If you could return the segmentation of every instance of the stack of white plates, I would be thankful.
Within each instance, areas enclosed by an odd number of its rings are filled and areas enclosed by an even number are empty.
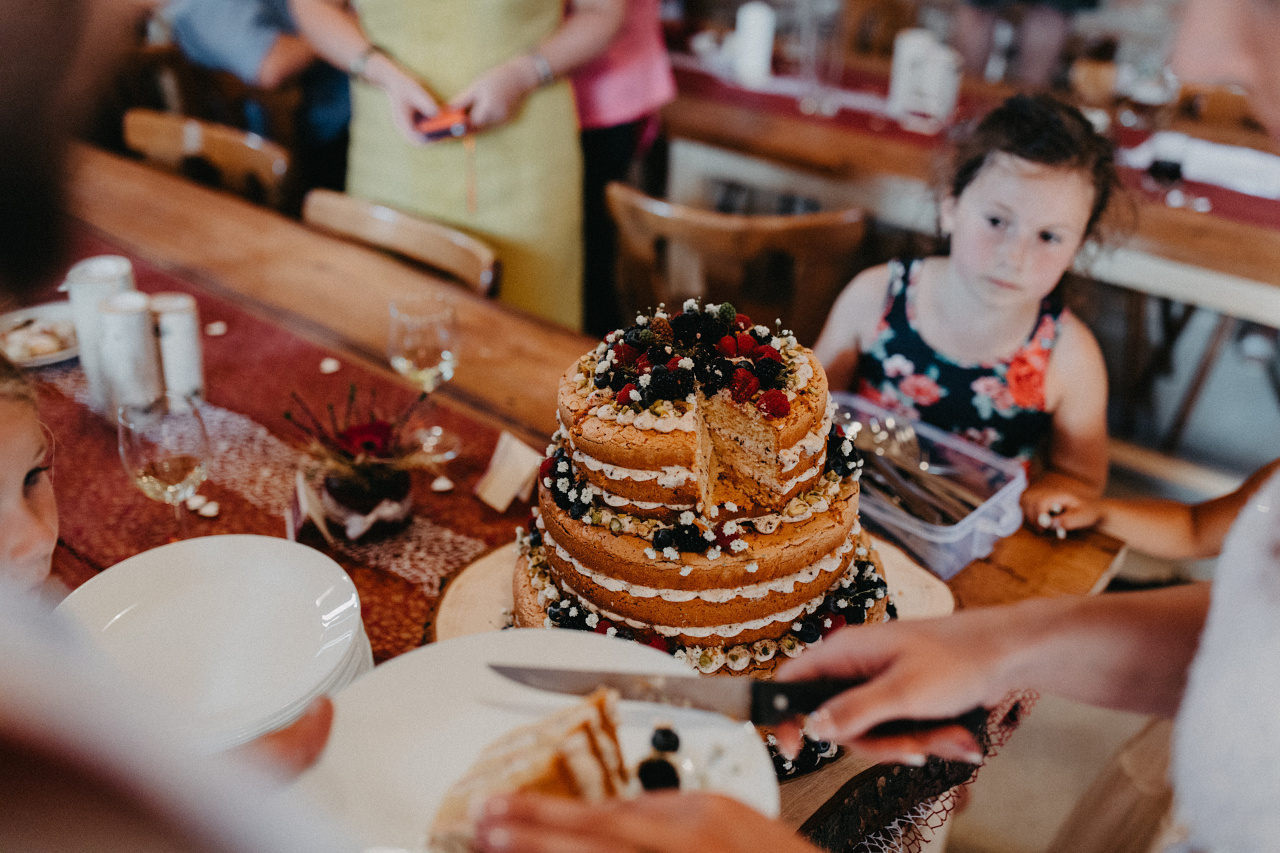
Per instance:
[[[371,649],[363,628],[357,591],[346,572],[333,560],[314,549],[276,537],[229,535],[184,540],[144,552],[113,566],[74,591],[58,608],[83,627],[108,658],[143,688],[167,701],[189,721],[199,742],[213,750],[235,746],[291,723],[318,696],[335,693],[373,667]]]

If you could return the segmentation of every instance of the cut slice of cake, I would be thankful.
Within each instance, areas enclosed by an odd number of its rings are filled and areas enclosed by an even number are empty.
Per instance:
[[[628,791],[630,780],[617,739],[617,692],[601,688],[579,703],[530,725],[511,730],[485,747],[473,767],[446,792],[431,826],[428,847],[440,853],[467,853],[471,851],[479,809],[490,796],[502,793],[529,792],[596,801],[623,795]]]

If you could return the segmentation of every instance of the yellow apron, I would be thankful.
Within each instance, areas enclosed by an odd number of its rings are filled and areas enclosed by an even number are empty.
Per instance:
[[[445,140],[424,146],[409,145],[394,126],[387,98],[380,88],[353,82],[353,113],[347,189],[354,195],[434,218],[466,230],[493,246],[502,262],[501,301],[574,329],[581,325],[581,159],[571,85],[563,81],[531,93],[514,120],[476,135],[474,168],[477,210],[468,212],[468,172],[463,141]],[[422,79],[431,93],[444,102],[456,95],[483,71],[531,50],[561,23],[563,0],[357,0],[355,8],[369,39]]]

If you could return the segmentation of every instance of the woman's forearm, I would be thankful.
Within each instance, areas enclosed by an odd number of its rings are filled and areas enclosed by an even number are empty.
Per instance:
[[[329,0],[289,0],[289,5],[299,31],[321,57],[341,70],[349,70],[370,47],[370,41],[364,33],[354,13],[343,4]]]
[[[1181,701],[1187,671],[1196,651],[1210,602],[1210,585],[1197,583],[1159,590],[1027,602],[1008,609],[1008,654],[1003,658],[1001,679],[1010,689],[1030,688],[1101,707],[1171,716]]]
[[[538,52],[545,58],[552,74],[557,77],[567,75],[581,65],[592,60],[604,51],[617,33],[625,13],[625,0],[573,0],[561,25],[538,46]]]

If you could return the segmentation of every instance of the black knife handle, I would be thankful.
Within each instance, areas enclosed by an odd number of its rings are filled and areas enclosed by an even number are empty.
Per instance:
[[[790,682],[763,681],[753,682],[752,689],[751,721],[758,725],[775,725],[792,716],[811,713],[832,697],[864,683],[866,678],[824,679]],[[981,741],[985,735],[988,711],[978,706],[956,717],[945,719],[900,719],[887,721],[872,728],[866,735],[874,737],[897,735],[920,732],[949,725],[960,725]]]

